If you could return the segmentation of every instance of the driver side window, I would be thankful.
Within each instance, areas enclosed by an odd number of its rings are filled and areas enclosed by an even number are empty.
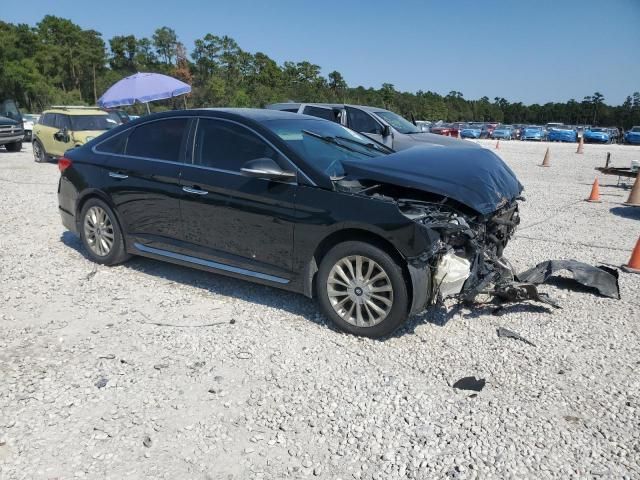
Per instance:
[[[279,156],[276,151],[251,131],[237,124],[225,121],[201,118],[199,122],[195,140],[195,157],[193,162],[197,165],[235,172],[239,172],[246,162],[260,158],[270,158],[279,164]]]
[[[382,126],[367,113],[359,109],[348,107],[346,107],[347,113],[348,125],[351,129],[361,133],[377,134],[382,135]]]

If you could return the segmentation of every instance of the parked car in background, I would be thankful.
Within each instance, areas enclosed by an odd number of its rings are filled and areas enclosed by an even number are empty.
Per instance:
[[[547,138],[549,141],[564,142],[577,142],[577,134],[576,130],[569,126],[561,125],[563,126],[554,126],[548,131]]]
[[[469,124],[461,130],[461,138],[466,139],[464,138],[476,139],[480,138],[482,131],[482,125],[474,124]]]
[[[611,143],[620,143],[621,139],[622,139],[622,135],[620,131],[617,127],[610,127],[608,128],[610,135],[611,139]]]
[[[7,151],[14,152],[19,152],[22,148],[22,142],[24,137],[23,120],[21,113],[15,101],[8,99],[4,99],[0,98],[0,145],[5,147]]]
[[[520,138],[520,140],[525,141],[530,140],[537,141],[541,141],[545,140],[545,129],[541,126],[527,126],[522,128]]]
[[[425,310],[437,296],[471,292],[503,271],[502,252],[519,223],[517,201],[523,188],[513,172],[497,155],[485,148],[411,148],[397,153],[335,122],[281,111],[249,109],[203,109],[162,112],[121,126],[65,154],[58,162],[60,173],[58,192],[59,211],[64,227],[79,235],[89,260],[109,266],[124,262],[133,254],[231,276],[315,297],[323,313],[340,328],[353,334],[374,337],[387,335],[403,324],[409,315]]]
[[[32,134],[34,125],[38,122],[40,115],[34,114],[23,114],[23,120],[24,136],[23,141],[30,142],[32,138]]]
[[[499,123],[495,122],[489,122],[484,124],[483,132],[482,134],[482,138],[491,138],[492,134],[496,127],[498,127]]]
[[[623,138],[624,138],[624,143],[626,144],[630,144],[639,145],[640,143],[640,126],[633,126],[631,129],[626,132]]]
[[[107,112],[93,107],[57,106],[43,112],[38,122],[34,127],[33,136],[33,154],[36,162],[43,162],[62,156],[66,150],[82,145],[115,126],[109,119]]]
[[[491,138],[496,139],[512,140],[515,136],[513,126],[509,125],[500,125],[495,128],[491,134]]]
[[[423,132],[411,122],[394,112],[380,108],[356,105],[333,104],[282,103],[269,105],[266,109],[285,111],[308,115],[339,123],[368,137],[375,141],[395,150],[401,150],[420,145],[428,145],[478,147],[474,143],[461,141],[454,138],[448,138],[432,133]]]
[[[607,128],[597,127],[593,127],[584,131],[583,138],[585,143],[612,143],[611,131]]]
[[[438,126],[431,127],[431,133],[439,135],[453,137],[457,137],[459,131],[457,127],[450,123],[445,123]]]

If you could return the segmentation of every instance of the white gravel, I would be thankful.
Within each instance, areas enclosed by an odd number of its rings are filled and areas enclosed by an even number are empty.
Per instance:
[[[18,154],[0,151],[0,479],[132,478],[195,479],[325,478],[329,479],[536,478],[640,478],[640,275],[620,273],[621,301],[551,286],[541,288],[559,300],[564,309],[551,312],[541,306],[515,305],[494,316],[491,308],[436,310],[413,319],[405,328],[384,342],[359,338],[333,331],[308,298],[139,257],[120,267],[96,267],[83,256],[78,239],[63,230],[57,211],[57,167],[33,163],[29,144]],[[586,145],[584,155],[575,155],[575,145],[550,144],[552,168],[539,168],[547,144],[501,142],[499,154],[514,168],[526,188],[522,227],[505,254],[521,270],[543,260],[567,258],[619,266],[627,261],[640,232],[640,208],[621,207],[629,192],[617,187],[615,177],[601,177],[602,204],[584,203],[595,175],[594,166],[603,165],[608,150],[617,166],[640,158],[639,147]],[[449,386],[463,376],[485,377],[487,386],[475,396]],[[499,325],[518,332],[537,346],[495,335]],[[187,325],[181,328],[156,325],[151,322]]]

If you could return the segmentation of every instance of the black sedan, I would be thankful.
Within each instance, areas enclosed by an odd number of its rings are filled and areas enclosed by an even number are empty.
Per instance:
[[[376,337],[391,333],[413,313],[422,311],[439,296],[460,295],[482,288],[503,265],[502,252],[518,222],[517,203],[522,187],[511,170],[492,152],[485,149],[422,147],[396,152],[338,124],[313,117],[271,110],[237,109],[202,109],[167,112],[148,116],[120,126],[67,153],[60,159],[59,208],[64,226],[79,235],[90,259],[108,266],[126,261],[130,255],[140,255],[258,282],[315,297],[325,315],[341,328],[355,334]]]

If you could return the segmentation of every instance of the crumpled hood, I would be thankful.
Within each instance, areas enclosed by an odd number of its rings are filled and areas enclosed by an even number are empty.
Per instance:
[[[386,183],[425,191],[451,198],[483,214],[492,213],[520,195],[523,188],[513,172],[499,157],[489,150],[482,148],[458,148],[416,147],[385,156],[364,160],[350,160],[342,162],[348,176],[360,179]]]

